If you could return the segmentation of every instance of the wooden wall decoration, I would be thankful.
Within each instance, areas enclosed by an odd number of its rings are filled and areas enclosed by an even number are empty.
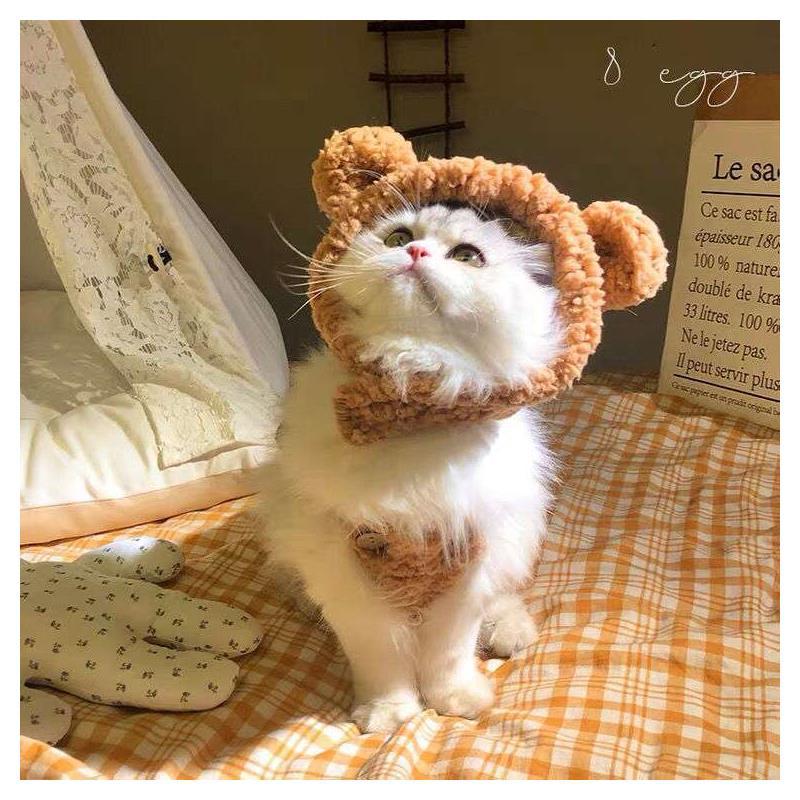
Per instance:
[[[398,84],[438,84],[442,87],[444,96],[443,121],[427,125],[400,131],[405,138],[412,139],[440,134],[444,134],[444,156],[451,157],[451,135],[453,131],[464,129],[467,124],[462,120],[452,120],[451,89],[454,84],[461,84],[465,82],[465,74],[451,72],[450,55],[450,36],[452,31],[464,30],[466,25],[465,21],[454,21],[374,21],[367,24],[368,31],[381,34],[383,38],[384,68],[382,72],[370,72],[369,81],[385,84],[386,112],[388,124],[394,126],[392,86]],[[390,45],[398,40],[397,34],[422,31],[442,31],[443,71],[439,73],[392,73],[390,62]]]

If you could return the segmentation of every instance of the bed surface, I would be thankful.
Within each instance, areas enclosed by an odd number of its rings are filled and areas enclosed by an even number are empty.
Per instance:
[[[145,533],[182,543],[188,560],[183,574],[171,585],[186,592],[237,604],[263,621],[266,633],[261,648],[241,661],[241,681],[228,703],[206,712],[160,713],[100,706],[73,697],[74,727],[59,749],[21,739],[21,775],[30,778],[777,778],[779,766],[779,534],[778,433],[726,417],[711,416],[679,399],[654,396],[652,383],[608,378],[578,388],[543,408],[552,422],[553,444],[564,462],[563,477],[537,576],[527,596],[541,633],[537,643],[510,660],[482,662],[497,688],[497,706],[476,721],[442,717],[429,710],[407,722],[394,736],[362,735],[347,718],[351,695],[348,666],[332,635],[312,625],[271,584],[255,535],[254,499],[245,498],[155,524],[23,550],[26,558],[72,558],[111,539]]]

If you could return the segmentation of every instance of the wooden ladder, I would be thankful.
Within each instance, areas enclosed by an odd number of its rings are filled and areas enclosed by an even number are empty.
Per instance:
[[[444,91],[444,122],[400,131],[405,138],[413,139],[436,134],[444,134],[444,143],[445,157],[451,156],[451,133],[456,130],[465,129],[464,120],[453,120],[451,106],[451,85],[465,83],[465,75],[461,73],[451,73],[450,68],[450,32],[454,30],[463,30],[466,25],[465,21],[374,21],[367,24],[368,32],[381,33],[383,37],[384,71],[379,73],[372,72],[368,75],[370,81],[384,84],[388,124],[393,125],[392,85],[397,84],[440,84]],[[389,47],[390,33],[430,31],[442,30],[444,69],[443,73],[393,73],[390,68]]]

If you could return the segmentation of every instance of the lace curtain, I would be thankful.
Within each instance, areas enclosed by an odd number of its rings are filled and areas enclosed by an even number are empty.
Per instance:
[[[122,106],[110,107],[107,96],[95,93],[93,107],[75,76],[86,64],[71,69],[54,27],[48,22],[21,23],[21,169],[41,233],[76,314],[90,335],[125,379],[146,410],[158,441],[162,466],[170,466],[238,445],[272,442],[277,424],[276,387],[270,386],[247,355],[247,347],[236,335],[228,314],[187,246],[162,240],[121,159],[126,149],[111,146],[107,119],[124,119]],[[101,74],[95,79],[106,81],[98,65],[87,65]],[[98,96],[107,106],[99,108]]]

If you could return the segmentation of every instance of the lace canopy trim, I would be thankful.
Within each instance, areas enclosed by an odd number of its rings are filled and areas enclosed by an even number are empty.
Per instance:
[[[227,312],[214,306],[214,298],[198,297],[182,275],[190,266],[160,238],[118,154],[111,145],[88,98],[67,61],[53,26],[47,22],[23,22],[21,26],[21,166],[24,180],[41,233],[78,319],[144,405],[158,442],[162,466],[169,466],[237,445],[270,442],[275,431],[274,394],[236,350],[232,338],[220,324]],[[160,254],[164,246],[173,253],[171,262]]]

